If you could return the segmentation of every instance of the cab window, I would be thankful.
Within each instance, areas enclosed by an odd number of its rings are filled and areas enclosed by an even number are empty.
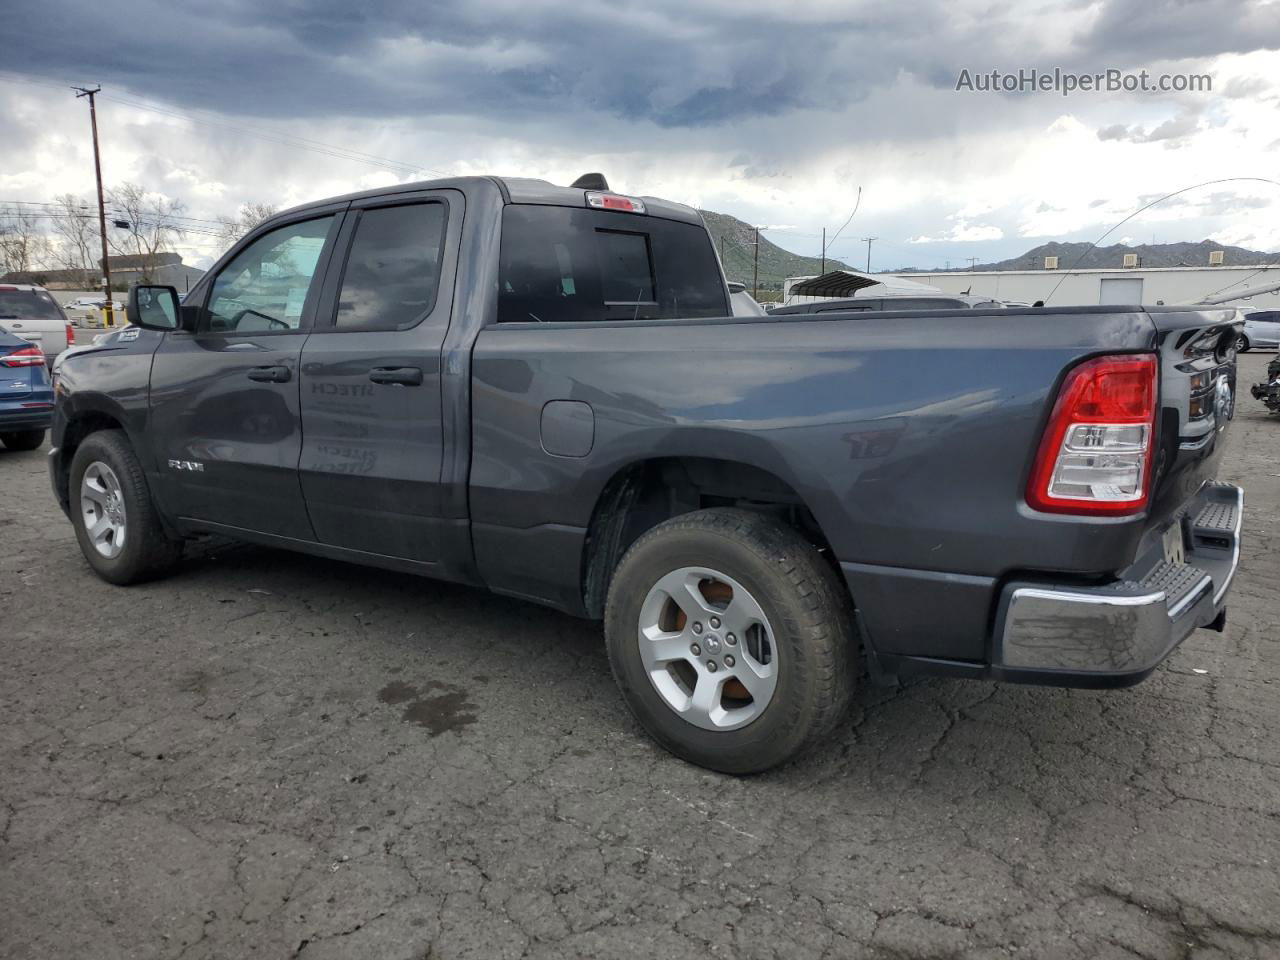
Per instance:
[[[361,211],[344,270],[335,323],[337,330],[402,330],[416,325],[432,311],[438,292],[446,215],[446,206],[438,201],[408,205],[375,208]]]
[[[315,288],[320,259],[335,218],[331,215],[282,227],[260,236],[241,251],[216,277],[201,328],[210,332],[259,333],[300,330]]]
[[[511,204],[504,208],[499,269],[498,322],[589,322],[605,320],[646,320],[690,317],[722,317],[730,314],[723,277],[706,229],[700,225],[656,217],[560,206]]]

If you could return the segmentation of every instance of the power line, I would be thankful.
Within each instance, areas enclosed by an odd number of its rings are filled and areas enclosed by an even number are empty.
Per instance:
[[[103,94],[100,99],[125,106],[194,123],[229,128],[246,135],[335,158],[369,164],[403,174],[423,173],[450,176],[447,172],[416,164],[351,149],[327,142],[254,127],[209,115],[209,111],[198,110],[203,116],[198,116],[155,103],[135,98]],[[63,90],[62,84],[29,78],[0,71],[0,81],[21,83]]]
[[[314,152],[335,158],[366,163],[396,172],[409,173],[421,172],[449,176],[445,172],[420,165],[346,148],[324,141],[319,141],[284,133],[247,126],[243,124],[206,115],[200,116],[137,99],[117,96],[104,96],[103,99],[133,108],[195,123],[229,128],[250,136]]]
[[[1087,246],[1061,276],[1043,302],[1047,304],[1071,272],[1082,262],[1085,256],[1103,240],[1125,223],[1150,208],[1166,200],[1192,190],[1211,185],[1236,182],[1255,182],[1266,183],[1273,186],[1280,186],[1280,181],[1259,177],[1231,177],[1207,181],[1179,189],[1158,198],[1140,207],[1118,222]]]
[[[857,194],[854,207],[847,219],[832,238],[829,245],[834,244],[840,235],[853,219],[857,212],[860,206],[862,188],[860,185],[857,189]]]

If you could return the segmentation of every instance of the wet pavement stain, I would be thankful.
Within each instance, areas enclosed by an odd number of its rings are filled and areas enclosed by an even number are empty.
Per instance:
[[[384,703],[394,705],[414,699],[418,694],[417,688],[401,681],[393,681],[379,691],[378,700]]]
[[[382,688],[378,694],[379,701],[391,705],[407,704],[400,718],[426,728],[433,737],[452,730],[456,730],[476,722],[476,705],[468,700],[466,689],[450,684],[430,680],[422,689],[401,681],[393,681]]]

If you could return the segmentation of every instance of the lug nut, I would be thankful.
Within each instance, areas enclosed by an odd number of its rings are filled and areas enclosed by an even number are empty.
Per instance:
[[[706,665],[709,672],[716,672],[718,668],[716,661],[712,660],[708,660]]]
[[[719,628],[721,624],[720,618],[714,616],[710,618],[710,624],[713,629]]]
[[[732,633],[728,633],[725,638],[726,643],[731,646],[736,644],[737,640],[736,635]]]
[[[695,643],[690,646],[691,653],[695,656],[699,656],[701,653],[701,649],[699,645]]]
[[[735,658],[731,655],[727,655],[724,660],[726,667],[730,668],[734,667],[735,663]]]
[[[703,631],[703,626],[701,622],[695,622],[692,627],[693,632],[696,634],[701,634]]]

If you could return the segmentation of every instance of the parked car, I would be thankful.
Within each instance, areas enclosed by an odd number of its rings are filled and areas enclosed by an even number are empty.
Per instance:
[[[54,395],[44,356],[39,347],[16,335],[0,330],[0,440],[8,450],[33,450],[41,446],[51,422],[54,405]]]
[[[1237,343],[1237,349],[1242,352],[1255,348],[1280,349],[1280,310],[1254,309],[1247,309],[1239,311],[1243,315],[1244,325],[1243,331]]]
[[[212,534],[479,586],[603,621],[606,650],[626,703],[659,743],[692,762],[734,774],[767,769],[823,738],[844,714],[862,665],[878,680],[917,672],[1068,686],[1120,686],[1141,681],[1196,627],[1221,628],[1238,555],[1242,492],[1214,481],[1234,405],[1234,310],[1074,307],[1018,310],[882,311],[735,318],[710,237],[694,208],[610,192],[599,177],[566,189],[537,180],[466,177],[354,193],[275,215],[236,244],[181,302],[173,287],[135,287],[129,301],[131,327],[62,363],[49,462],[52,486],[90,567],[109,583],[130,584],[171,570],[187,538]]]
[[[68,346],[75,343],[74,330],[62,309],[46,289],[38,286],[19,284],[0,284],[0,328],[37,345],[49,364]]]
[[[89,309],[99,306],[103,301],[102,296],[82,296],[66,302],[62,303],[63,309],[69,312]]]
[[[71,302],[72,306],[63,305],[72,321],[75,325],[92,328],[102,328],[106,326],[104,315],[104,311],[107,301],[101,297],[83,297]],[[111,300],[111,305],[117,325],[124,325],[125,306],[121,301]]]
[[[1000,301],[989,298],[966,295],[943,296],[896,295],[876,297],[855,297],[813,301],[769,308],[768,313],[781,315],[857,311],[965,309],[998,309],[1007,306]]]

